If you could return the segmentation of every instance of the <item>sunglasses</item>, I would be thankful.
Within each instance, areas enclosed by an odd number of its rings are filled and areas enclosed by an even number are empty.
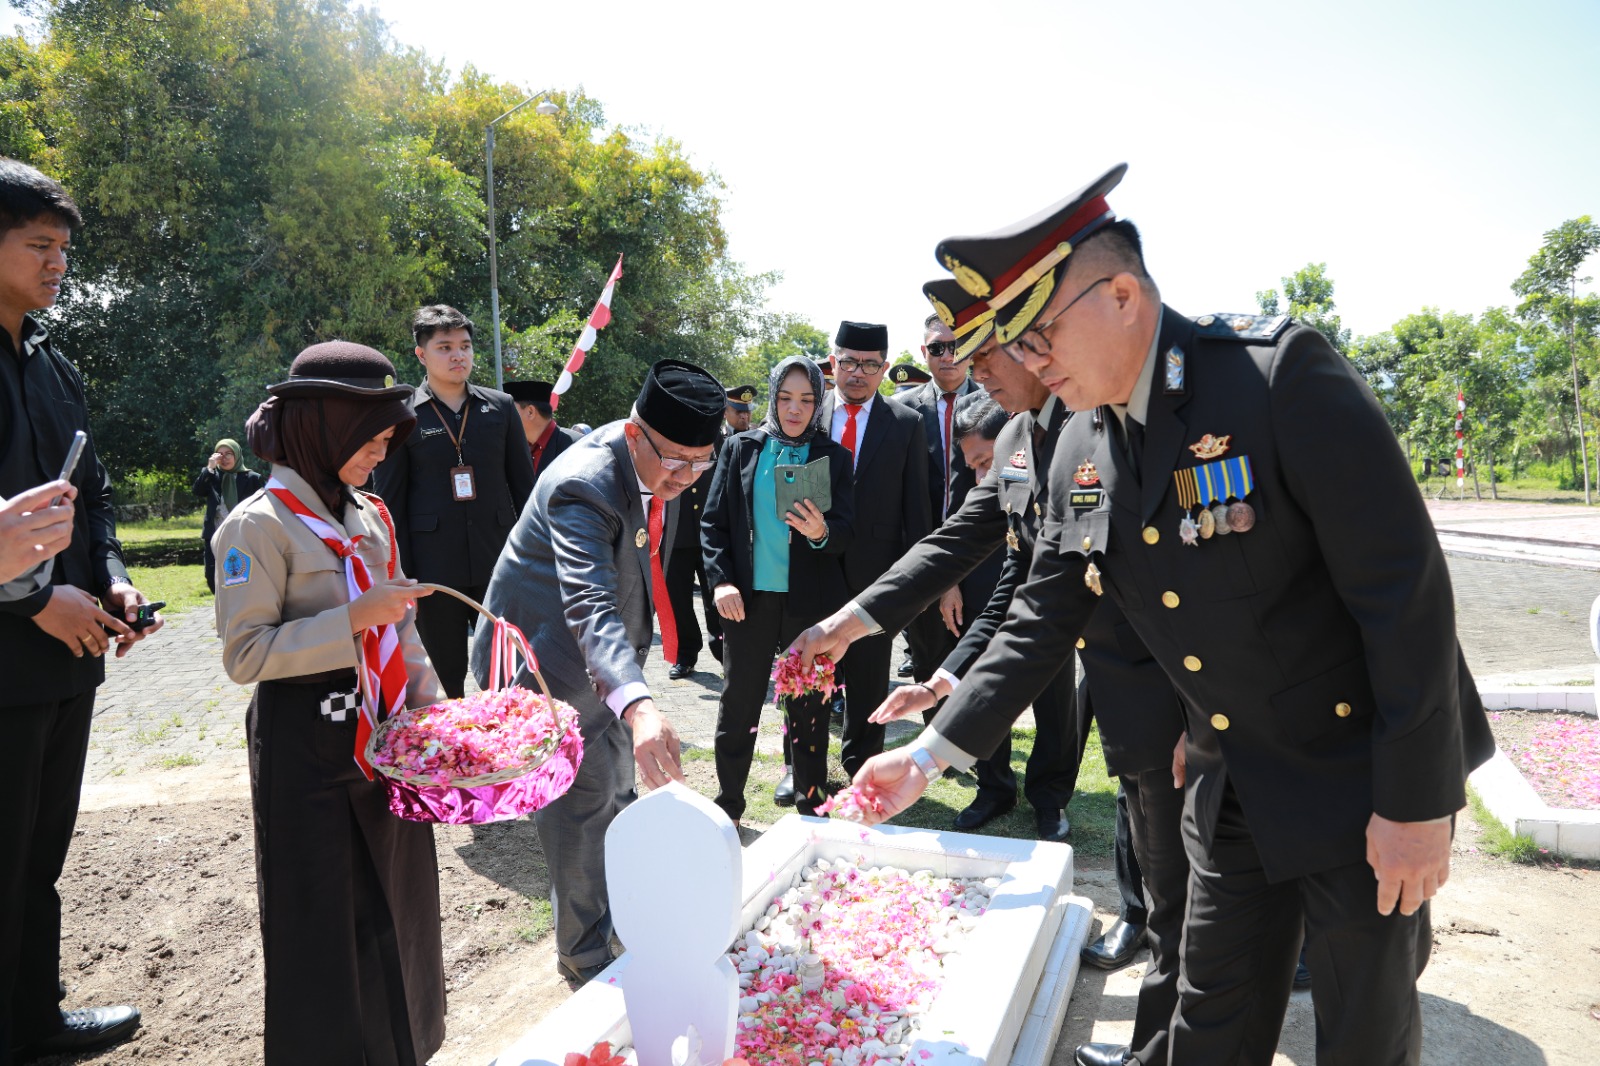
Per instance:
[[[650,430],[642,424],[635,422],[640,427],[641,433],[649,444],[663,469],[669,471],[676,471],[688,468],[697,474],[710,470],[715,464],[716,459],[715,455],[705,460],[691,460],[679,457],[668,457],[663,455],[652,439]]]
[[[924,346],[930,358],[954,358],[958,348],[958,341],[933,341]]]

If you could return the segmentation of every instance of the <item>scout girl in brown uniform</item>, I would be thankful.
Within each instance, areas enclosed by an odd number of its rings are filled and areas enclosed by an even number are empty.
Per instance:
[[[385,663],[373,702],[392,709],[427,705],[441,698],[436,676],[414,631],[415,582],[405,579],[395,556],[393,532],[380,499],[358,491],[387,450],[398,445],[415,424],[389,361],[374,349],[333,341],[305,349],[247,426],[252,451],[274,463],[268,487],[241,502],[214,534],[218,566],[216,614],[226,668],[233,681],[257,684],[247,718],[260,913],[266,977],[265,1063],[413,1066],[427,1062],[443,1040],[445,1009],[436,857],[431,826],[401,821],[388,812],[383,789],[358,765],[362,694],[358,676],[364,661],[376,671]]]

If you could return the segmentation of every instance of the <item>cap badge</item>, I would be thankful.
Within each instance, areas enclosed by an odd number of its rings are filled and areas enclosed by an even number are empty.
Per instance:
[[[1165,387],[1164,391],[1168,394],[1182,394],[1185,390],[1185,354],[1181,348],[1174,346],[1167,351],[1165,358]]]
[[[964,291],[977,298],[986,298],[993,292],[989,283],[981,274],[947,254],[944,258],[944,264]]]
[[[1214,459],[1226,453],[1229,449],[1230,435],[1217,436],[1207,433],[1198,441],[1188,446],[1197,458],[1204,460]]]
[[[1097,486],[1100,482],[1100,478],[1097,470],[1093,462],[1086,460],[1076,469],[1073,480],[1078,484],[1085,487]]]
[[[1019,450],[1010,456],[1009,463],[1013,468],[1026,469],[1028,465],[1026,453],[1022,450]]]
[[[1211,314],[1206,314],[1196,320],[1197,325],[1204,327],[1210,327],[1215,321],[1215,316]]]
[[[955,323],[954,315],[944,303],[932,294],[927,294],[929,300],[940,320],[947,326],[953,328]]]
[[[1244,332],[1250,329],[1254,324],[1254,318],[1250,316],[1245,316],[1241,315],[1234,318],[1231,323],[1231,328],[1237,332]]]
[[[395,383],[395,379],[393,375],[386,375],[384,379],[384,385],[386,388],[393,387]]]

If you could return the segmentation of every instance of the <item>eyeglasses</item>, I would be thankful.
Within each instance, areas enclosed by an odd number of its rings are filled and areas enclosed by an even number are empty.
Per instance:
[[[1051,354],[1052,345],[1043,333],[1050,328],[1080,300],[1101,284],[1113,280],[1108,276],[1097,280],[1086,287],[1064,307],[1046,322],[1032,325],[1016,340],[998,347],[1016,363],[1023,363],[1027,353],[1042,358]]]
[[[703,460],[690,460],[685,458],[664,456],[654,442],[649,429],[641,423],[635,422],[664,470],[676,471],[688,468],[697,474],[710,470],[715,464],[716,456]]]
[[[925,345],[925,350],[930,358],[954,358],[958,348],[958,341],[934,341]]]
[[[837,358],[837,365],[839,369],[848,372],[859,371],[869,376],[878,373],[886,364],[881,361],[863,361],[848,357]]]

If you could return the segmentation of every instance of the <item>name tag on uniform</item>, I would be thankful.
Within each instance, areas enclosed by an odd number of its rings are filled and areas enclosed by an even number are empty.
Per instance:
[[[463,465],[451,469],[450,473],[454,500],[463,501],[475,499],[475,486],[472,467],[468,465]]]
[[[1022,482],[1024,483],[1028,481],[1028,472],[1024,469],[1018,469],[1009,466],[1000,468],[999,475],[1001,479],[1014,482]]]
[[[1075,490],[1070,493],[1069,504],[1072,508],[1077,509],[1097,508],[1101,505],[1103,498],[1103,489],[1091,489],[1089,490]]]
[[[428,439],[432,437],[445,434],[445,430],[441,427],[434,427],[430,428],[420,428],[420,439]]]

